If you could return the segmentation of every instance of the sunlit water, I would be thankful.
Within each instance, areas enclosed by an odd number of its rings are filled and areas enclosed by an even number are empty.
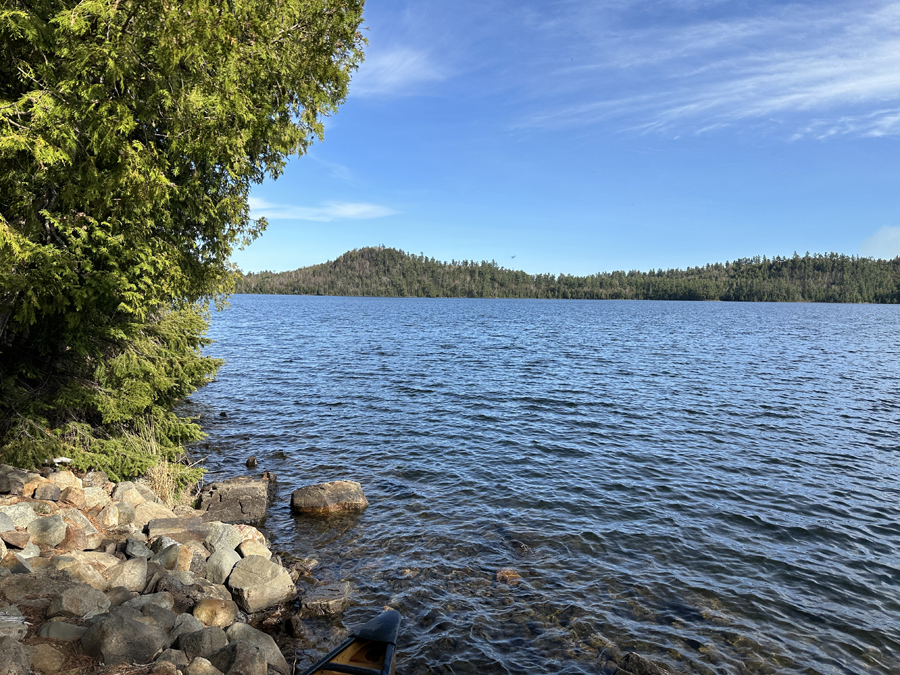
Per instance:
[[[246,473],[242,463],[252,454],[279,478],[280,492],[266,525],[276,547],[293,556],[315,555],[319,580],[349,580],[355,592],[341,623],[351,628],[389,604],[403,613],[399,673],[603,673],[610,645],[639,653],[680,673],[900,673],[900,401],[900,306],[395,299],[236,295],[229,310],[214,316],[209,353],[228,360],[217,380],[193,396],[191,408],[208,428],[211,478]],[[361,481],[371,505],[361,516],[326,519],[292,518],[287,507],[290,489],[335,478]],[[516,586],[497,582],[500,568],[514,568],[523,578]],[[301,650],[300,664],[316,654]]]

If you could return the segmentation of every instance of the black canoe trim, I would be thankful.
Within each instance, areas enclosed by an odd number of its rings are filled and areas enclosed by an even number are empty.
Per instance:
[[[320,661],[304,672],[304,675],[313,675],[321,670],[325,670],[352,675],[390,675],[396,647],[396,640],[399,633],[400,615],[396,610],[387,610],[362,626],[359,630],[352,634],[330,652]],[[358,639],[380,642],[386,645],[384,661],[382,670],[335,663],[330,662]]]

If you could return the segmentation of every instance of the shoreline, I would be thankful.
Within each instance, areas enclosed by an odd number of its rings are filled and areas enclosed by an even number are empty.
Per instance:
[[[111,483],[103,472],[29,471],[0,464],[0,659],[10,664],[9,674],[102,673],[152,673],[158,675],[228,675],[241,654],[257,665],[248,675],[293,675],[310,666],[347,635],[339,618],[352,601],[349,581],[324,583],[315,577],[316,558],[297,558],[287,551],[276,551],[261,530],[277,489],[274,475],[240,476],[200,486],[195,507],[179,504],[170,509],[142,480]],[[358,483],[339,481],[296,489],[293,493],[315,492],[304,517],[321,517],[336,512],[359,511],[369,506]],[[669,671],[638,655],[607,644],[596,663],[602,672],[620,675],[671,675]],[[522,579],[514,569],[497,570],[496,583],[514,586]],[[256,521],[256,525],[226,522],[235,519]],[[331,492],[319,503],[323,490]],[[402,649],[398,661],[402,672]]]

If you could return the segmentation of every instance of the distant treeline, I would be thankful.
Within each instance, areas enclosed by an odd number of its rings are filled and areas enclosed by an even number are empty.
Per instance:
[[[605,272],[587,276],[541,274],[534,275],[501,267],[496,262],[452,261],[448,263],[386,247],[370,247],[347,252],[334,261],[282,273],[263,272],[245,275],[237,284],[236,293],[326,295],[345,296],[581,299],[617,299],[838,302],[845,303],[900,303],[900,257],[888,261],[834,254],[768,258],[755,257],[685,269]]]

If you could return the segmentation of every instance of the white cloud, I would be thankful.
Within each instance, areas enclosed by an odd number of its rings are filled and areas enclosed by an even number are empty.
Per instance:
[[[900,226],[882,226],[875,234],[864,241],[860,248],[860,254],[864,256],[889,260],[900,256]]]
[[[410,48],[401,47],[379,52],[369,53],[352,82],[350,89],[351,95],[370,96],[408,94],[421,85],[445,79],[446,74],[425,51]]]
[[[636,28],[621,25],[628,11],[637,11],[631,2],[619,2],[615,13],[572,5],[566,26],[573,43],[566,66],[542,75],[555,96],[552,108],[535,112],[519,122],[520,127],[578,126],[616,118],[622,126],[640,132],[697,133],[726,126],[756,124],[781,129],[788,128],[795,138],[840,135],[879,136],[900,134],[900,3],[895,0],[862,0],[856,3],[794,4],[753,16],[698,20],[691,15],[681,21]],[[670,3],[680,9],[690,9],[698,2]]]
[[[271,203],[261,199],[250,197],[249,202],[252,218],[258,218],[263,217],[269,220],[300,220],[324,222],[329,222],[337,220],[349,220],[372,219],[393,215],[398,212],[385,206],[367,203],[327,202],[317,207],[307,207],[292,205]]]

